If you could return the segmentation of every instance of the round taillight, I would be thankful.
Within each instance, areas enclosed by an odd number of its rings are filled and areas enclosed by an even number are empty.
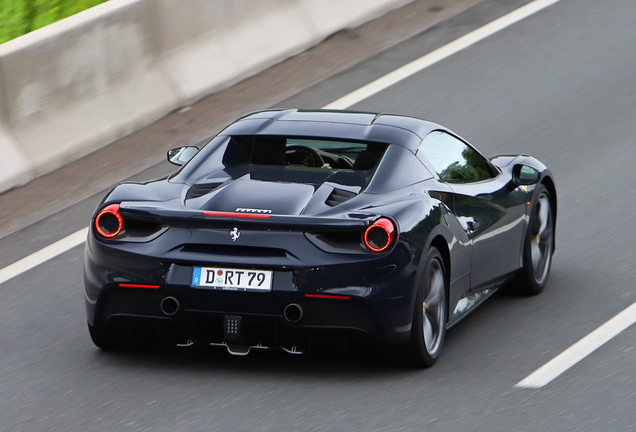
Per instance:
[[[111,204],[102,209],[95,218],[95,227],[98,234],[105,238],[112,238],[118,235],[123,228],[123,220],[119,212],[119,204]]]
[[[396,231],[394,223],[390,220],[386,218],[379,218],[365,230],[363,238],[365,246],[372,252],[383,252],[389,249],[394,243],[396,236]]]

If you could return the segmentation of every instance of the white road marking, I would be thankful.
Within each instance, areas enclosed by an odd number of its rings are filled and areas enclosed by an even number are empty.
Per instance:
[[[323,107],[323,109],[346,109],[367,98],[427,68],[508,27],[556,3],[561,0],[536,0],[459,38],[452,42],[382,77]]]
[[[323,107],[323,109],[345,109],[438,62],[452,55],[549,6],[561,0],[536,0],[436,50],[333,102]],[[29,270],[58,255],[84,242],[88,229],[87,227],[25,258],[0,270],[0,284],[24,272]]]
[[[82,229],[38,251],[0,270],[0,284],[1,284],[59,255],[83,243],[87,237],[88,227]]]
[[[549,362],[515,385],[515,387],[522,388],[530,388],[534,389],[543,387],[616,336],[636,322],[636,302],[590,333],[579,341],[571,346]]]

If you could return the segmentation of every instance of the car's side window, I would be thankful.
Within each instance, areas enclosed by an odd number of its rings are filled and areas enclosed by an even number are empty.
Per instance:
[[[469,146],[451,135],[441,131],[434,131],[427,135],[420,145],[417,152],[417,156],[426,158],[431,163],[441,180],[450,183],[468,183],[482,181],[495,177],[497,172],[490,162]]]

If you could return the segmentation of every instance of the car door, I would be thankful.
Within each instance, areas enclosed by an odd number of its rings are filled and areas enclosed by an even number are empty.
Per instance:
[[[440,180],[448,185],[453,192],[453,197],[451,210],[472,242],[471,286],[473,290],[483,289],[503,276],[520,268],[521,246],[526,219],[526,205],[525,194],[514,186],[509,178],[504,175],[476,150],[456,136],[443,131],[434,131],[427,135],[418,149],[418,156],[436,173]]]

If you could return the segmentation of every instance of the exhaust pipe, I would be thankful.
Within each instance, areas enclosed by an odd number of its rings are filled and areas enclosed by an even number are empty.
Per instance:
[[[295,323],[299,321],[303,316],[303,310],[301,306],[295,303],[291,303],[286,306],[283,313],[284,317],[288,322]]]
[[[160,306],[161,310],[165,315],[169,316],[173,316],[179,311],[180,307],[180,302],[175,298],[170,296],[164,298],[161,302]]]

